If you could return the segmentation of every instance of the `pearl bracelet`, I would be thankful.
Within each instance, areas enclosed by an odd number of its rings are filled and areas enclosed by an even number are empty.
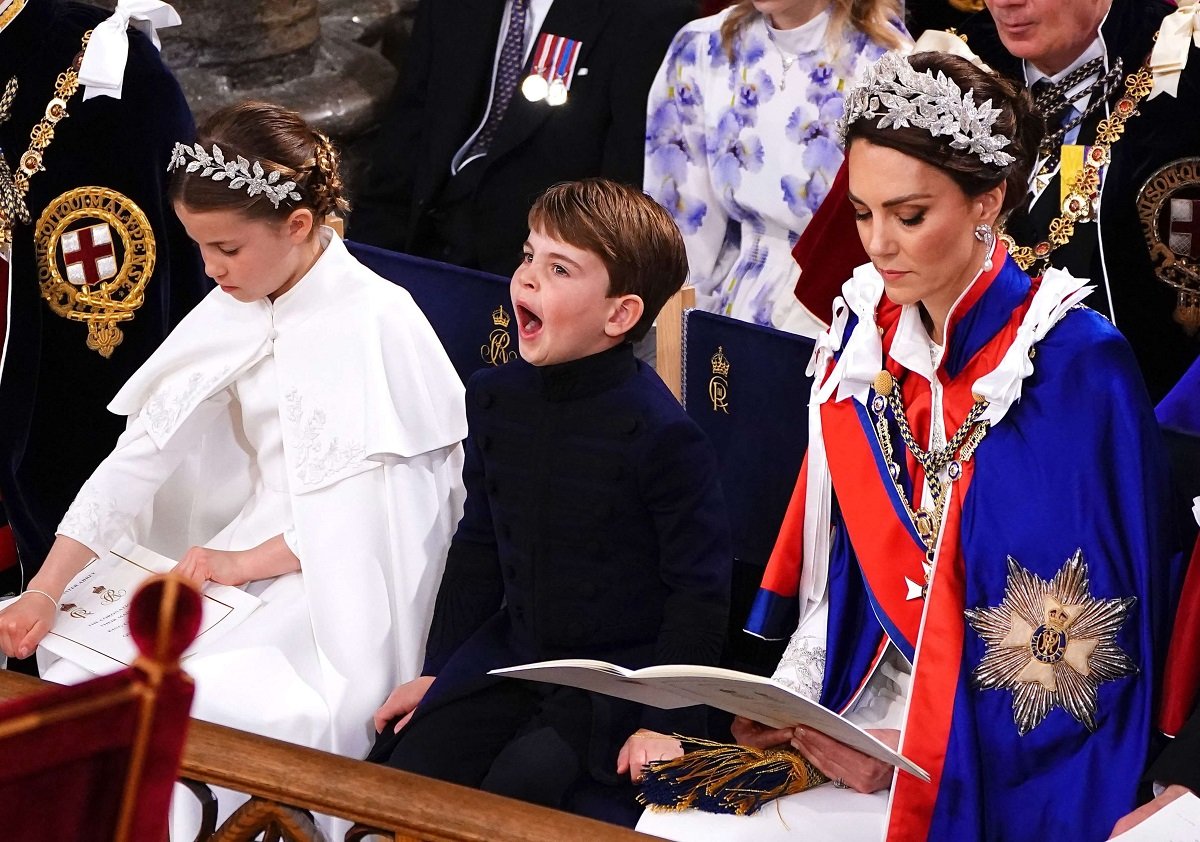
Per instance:
[[[28,594],[36,594],[42,596],[51,601],[56,611],[59,607],[59,602],[48,593],[38,589],[28,588],[23,592],[22,596]]]

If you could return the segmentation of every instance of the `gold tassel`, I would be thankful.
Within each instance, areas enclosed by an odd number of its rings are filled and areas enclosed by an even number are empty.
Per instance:
[[[676,736],[682,743],[699,747],[678,758],[649,764],[638,797],[642,804],[656,810],[677,810],[693,808],[715,813],[754,814],[765,802],[826,783],[829,779],[798,752],[791,749],[761,749]]]

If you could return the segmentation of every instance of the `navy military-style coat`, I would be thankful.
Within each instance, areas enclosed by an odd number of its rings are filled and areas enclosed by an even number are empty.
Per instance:
[[[631,668],[670,663],[717,665],[726,633],[732,557],[725,510],[711,445],[652,370],[634,357],[630,345],[624,345],[572,362],[539,368],[519,360],[474,374],[467,386],[468,436],[464,472],[467,495],[464,515],[453,541],[435,609],[424,672],[438,677],[417,711],[505,679],[485,676],[489,669],[546,659],[595,658]],[[702,733],[704,710],[660,711],[594,694],[589,766],[599,780],[611,779],[617,750],[639,726],[665,732]]]
[[[150,40],[131,28],[122,99],[101,96],[84,101],[82,88],[72,97],[42,160],[45,170],[31,176],[27,202],[32,224],[15,227],[12,281],[8,301],[7,350],[0,379],[0,490],[20,551],[25,582],[39,568],[53,540],[58,522],[84,481],[111,450],[124,426],[124,419],[105,410],[115,393],[209,288],[196,253],[166,199],[166,168],[173,143],[194,137],[194,125],[184,96]],[[69,232],[107,224],[119,266],[127,259],[115,223],[91,212],[69,221],[62,209],[100,191],[115,192],[123,219],[131,203],[143,213],[154,243],[155,261],[142,303],[131,320],[119,323],[123,338],[107,359],[87,346],[87,325],[55,313],[41,296],[38,272],[53,260],[65,278],[71,246],[48,233],[61,221]],[[9,120],[0,126],[0,147],[13,170],[30,144],[30,135],[54,94],[56,77],[68,69],[81,48],[82,35],[109,15],[102,8],[61,0],[32,0],[0,34],[0,86],[16,76],[19,87]],[[105,272],[85,255],[77,271]],[[47,256],[36,256],[39,244]]]

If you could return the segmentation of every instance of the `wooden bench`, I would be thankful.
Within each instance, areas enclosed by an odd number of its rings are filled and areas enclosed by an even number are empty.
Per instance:
[[[247,842],[256,837],[264,816],[274,817],[278,835],[265,834],[265,839],[320,840],[305,811],[341,817],[356,823],[346,842],[375,838],[397,842],[493,842],[497,840],[527,840],[531,842],[559,842],[570,839],[633,842],[650,838],[634,831],[368,763],[311,749],[192,719],[179,775],[192,781],[239,791],[253,799],[215,832],[201,835],[215,842]],[[0,669],[0,701],[26,695],[47,686],[39,679]]]

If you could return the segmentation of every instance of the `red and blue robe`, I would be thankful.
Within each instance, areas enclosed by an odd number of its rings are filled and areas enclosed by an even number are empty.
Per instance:
[[[930,441],[932,385],[889,356],[902,308],[879,296],[876,305],[835,320],[823,358],[818,350],[814,405],[827,477],[815,477],[812,459],[807,460],[746,630],[771,639],[791,634],[803,605],[796,592],[814,577],[800,569],[806,536],[830,531],[825,578],[829,608],[827,654],[821,703],[842,710],[855,700],[889,639],[914,667],[899,749],[931,775],[931,783],[897,772],[889,802],[888,840],[1103,839],[1135,803],[1135,789],[1146,760],[1157,685],[1181,572],[1159,430],[1129,345],[1106,319],[1074,302],[1087,293],[1078,283],[1067,289],[1053,316],[1031,330],[1041,279],[1032,280],[997,248],[997,268],[983,273],[958,300],[946,322],[944,351],[935,374],[942,386],[945,435],[950,439],[968,414],[985,376],[1004,365],[1021,370],[1000,413],[952,489],[926,598],[911,599],[909,582],[925,582],[926,551],[896,492],[873,424],[871,378],[831,391],[829,381],[848,372],[841,358],[879,347],[878,366],[895,376],[916,442]],[[1074,715],[1058,703],[1021,734],[1013,698],[1041,661],[993,686],[981,687],[974,673],[999,647],[968,621],[966,612],[1006,612],[1015,579],[1050,583],[1078,552],[1087,568],[1087,599],[1070,612],[1114,610],[1105,640],[1081,669],[1100,676],[1099,653],[1120,650],[1118,676],[1102,680]],[[893,447],[908,500],[921,500],[923,469],[905,448],[888,409]],[[823,479],[832,486],[827,523],[814,533],[811,488]],[[1049,660],[1071,652],[1069,627]],[[859,277],[878,275],[865,266],[845,288],[848,300]],[[1081,698],[1060,680],[1061,698]],[[1049,620],[1032,635],[1056,631]],[[1062,272],[1046,282],[1061,285]]]

